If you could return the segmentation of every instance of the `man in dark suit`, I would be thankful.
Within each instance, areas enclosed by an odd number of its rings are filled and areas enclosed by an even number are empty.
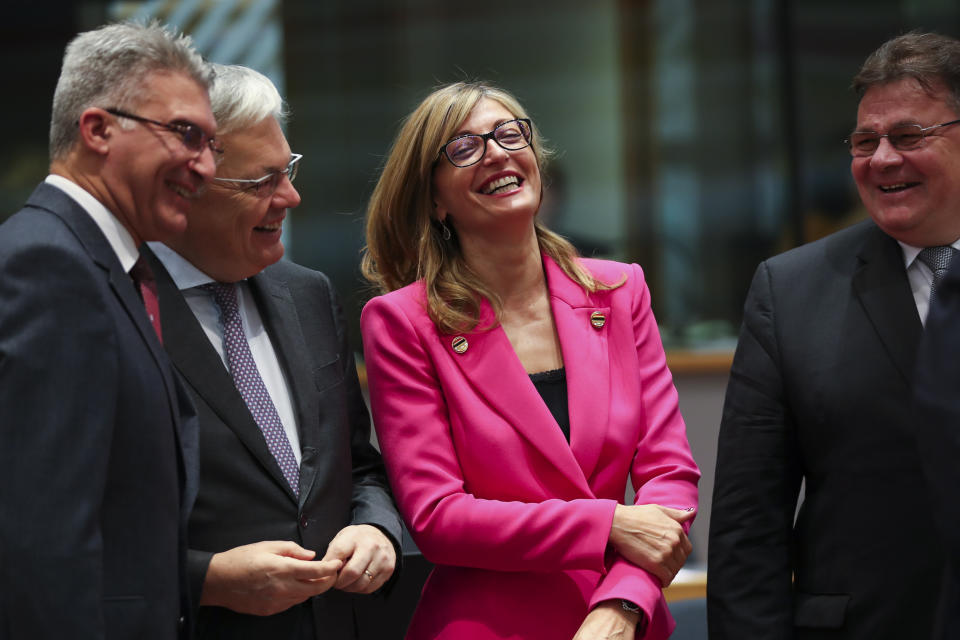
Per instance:
[[[945,639],[956,638],[960,632],[960,498],[956,492],[960,482],[960,330],[960,260],[957,260],[937,287],[935,302],[931,307],[918,357],[915,385],[916,425],[920,455],[934,506],[934,513],[943,542],[945,573],[938,620],[939,629],[933,637]]]
[[[353,593],[370,594],[390,580],[397,560],[401,528],[378,453],[370,444],[370,424],[336,296],[324,274],[280,260],[284,252],[280,231],[287,211],[301,202],[292,182],[301,156],[292,154],[281,129],[283,103],[272,83],[259,73],[243,67],[217,65],[211,100],[226,153],[211,189],[203,197],[186,233],[164,245],[150,244],[163,266],[156,264],[166,348],[190,388],[200,416],[200,490],[190,523],[191,577],[200,596],[199,638],[289,638],[351,640],[356,637]]]
[[[0,637],[7,639],[80,639],[133,638],[169,640],[186,634],[185,526],[196,485],[196,419],[187,394],[179,385],[144,305],[156,301],[137,249],[145,239],[167,239],[184,229],[193,200],[215,173],[215,123],[208,99],[209,69],[188,42],[155,25],[118,24],[78,35],[67,47],[52,109],[50,175],[32,194],[25,207],[0,226]],[[144,296],[141,300],[132,278],[137,278]]]
[[[721,426],[709,546],[708,613],[711,638],[858,638],[929,638],[938,595],[943,553],[933,526],[933,505],[917,454],[911,407],[915,359],[934,274],[960,237],[960,49],[958,41],[936,35],[912,33],[888,41],[869,57],[853,82],[860,99],[855,132],[849,137],[853,176],[871,220],[766,261],[758,269],[746,301],[743,325],[728,387]],[[801,481],[805,482],[804,500],[796,511]]]

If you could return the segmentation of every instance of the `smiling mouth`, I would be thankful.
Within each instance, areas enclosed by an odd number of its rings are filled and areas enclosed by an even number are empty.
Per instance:
[[[265,232],[274,232],[282,230],[282,220],[277,222],[269,225],[262,225],[254,227],[254,231]]]
[[[507,192],[519,187],[523,180],[517,176],[506,176],[490,182],[481,189],[481,193],[485,195],[494,195]]]
[[[887,193],[893,193],[903,191],[910,188],[914,186],[919,183],[904,183],[906,182],[889,185],[880,185],[879,188],[882,192]]]
[[[167,182],[167,186],[175,193],[180,196],[186,199],[195,199],[199,195],[197,192],[191,191],[187,189],[182,186],[171,182]]]

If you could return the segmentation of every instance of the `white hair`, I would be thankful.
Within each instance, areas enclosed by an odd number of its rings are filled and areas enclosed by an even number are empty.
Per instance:
[[[282,125],[288,116],[286,105],[272,81],[264,75],[253,69],[238,65],[225,65],[213,63],[215,79],[210,89],[211,108],[217,123],[217,135],[221,136],[258,123],[268,117],[273,117]]]

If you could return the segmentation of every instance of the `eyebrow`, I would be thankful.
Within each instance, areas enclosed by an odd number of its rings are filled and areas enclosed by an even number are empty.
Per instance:
[[[451,136],[450,140],[466,135],[481,135],[466,129],[462,129]],[[495,122],[493,126],[490,130],[491,131],[495,129],[503,123],[518,119],[517,115],[501,119]]]

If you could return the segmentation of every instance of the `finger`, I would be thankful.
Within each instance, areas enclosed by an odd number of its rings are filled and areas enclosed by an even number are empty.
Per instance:
[[[337,560],[317,561],[307,561],[287,558],[284,565],[285,575],[292,579],[300,581],[313,581],[328,578],[335,578],[342,565],[341,561]]]
[[[674,520],[679,523],[683,523],[693,519],[696,515],[696,509],[692,507],[685,509],[679,509],[658,505],[656,505],[660,511]]]
[[[291,541],[266,541],[257,545],[250,546],[259,546],[263,549],[282,556],[303,560],[311,560],[317,555],[314,550],[307,549]]]

